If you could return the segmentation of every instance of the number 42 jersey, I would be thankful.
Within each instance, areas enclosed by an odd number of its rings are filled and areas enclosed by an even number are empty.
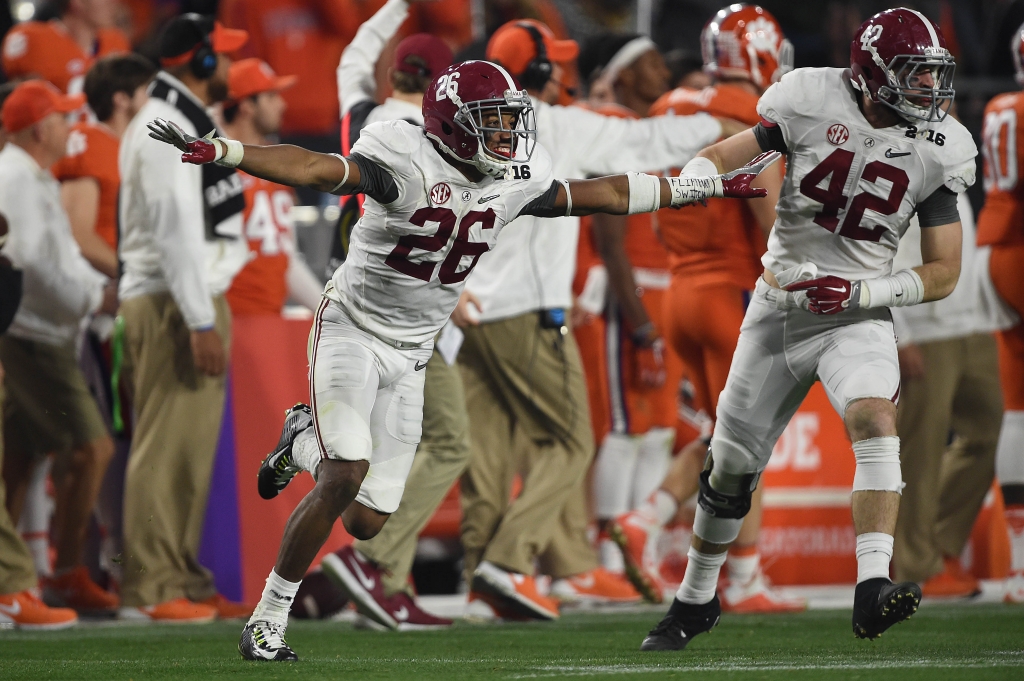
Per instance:
[[[481,255],[493,247],[502,228],[525,211],[534,199],[550,199],[555,189],[550,157],[538,144],[529,160],[514,160],[509,174],[501,180],[489,177],[473,183],[441,156],[419,126],[400,120],[367,125],[350,152],[378,166],[394,180],[398,196],[386,204],[367,195],[362,216],[352,232],[347,259],[334,274],[324,295],[342,305],[355,323],[382,339],[420,344],[431,340],[453,312],[468,277]]]
[[[757,107],[765,125],[778,125],[788,150],[786,178],[777,207],[777,218],[761,263],[774,274],[804,263],[815,263],[820,275],[834,275],[853,280],[890,276],[898,243],[918,205],[942,187],[959,194],[974,182],[977,149],[968,131],[950,115],[940,122],[905,123],[882,129],[873,128],[858,107],[859,92],[849,84],[847,70],[830,68],[796,69],[764,92]]]

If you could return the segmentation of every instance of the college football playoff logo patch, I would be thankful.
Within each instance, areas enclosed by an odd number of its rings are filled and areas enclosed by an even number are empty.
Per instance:
[[[844,144],[849,138],[849,132],[846,126],[837,123],[830,126],[827,132],[827,138],[830,143],[837,146]]]
[[[444,204],[448,201],[451,195],[451,190],[449,185],[443,181],[433,186],[430,191],[430,197],[431,201],[435,206]]]

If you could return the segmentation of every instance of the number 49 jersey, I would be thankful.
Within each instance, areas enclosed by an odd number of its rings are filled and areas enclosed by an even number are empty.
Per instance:
[[[849,83],[843,69],[795,69],[761,95],[757,112],[769,123],[777,124],[788,149],[787,174],[777,207],[777,218],[761,263],[774,274],[806,262],[815,263],[821,275],[834,275],[853,280],[890,276],[898,243],[918,205],[942,186],[958,194],[974,183],[976,147],[968,131],[950,115],[940,122],[921,122],[876,129],[866,120],[858,105],[859,94]]]
[[[539,144],[528,161],[513,162],[510,174],[502,179],[487,178],[472,183],[437,152],[420,127],[401,120],[371,124],[365,128],[351,151],[379,166],[396,181],[399,197],[384,205],[367,195],[363,215],[352,231],[347,259],[336,271],[325,295],[341,304],[357,324],[381,338],[411,343],[428,342],[448,319],[456,305],[467,278],[482,254],[493,247],[502,228],[518,216],[531,201],[547,194],[554,181],[550,158]]]

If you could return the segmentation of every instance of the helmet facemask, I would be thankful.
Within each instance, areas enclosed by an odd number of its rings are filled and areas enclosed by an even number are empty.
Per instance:
[[[513,158],[522,161],[530,160],[536,144],[536,118],[529,95],[524,91],[505,90],[503,99],[487,99],[464,103],[457,101],[459,111],[454,120],[455,124],[466,133],[477,140],[477,150],[468,161],[483,173],[496,178],[502,178],[511,166]],[[505,155],[488,147],[487,142],[499,133],[509,135],[510,153]]]
[[[954,57],[944,48],[926,48],[923,55],[898,55],[887,65],[882,64],[877,54],[873,56],[886,75],[887,84],[878,86],[877,100],[893,109],[903,117],[935,123],[944,119],[955,94],[952,83],[955,66]],[[930,75],[931,85],[921,81]]]

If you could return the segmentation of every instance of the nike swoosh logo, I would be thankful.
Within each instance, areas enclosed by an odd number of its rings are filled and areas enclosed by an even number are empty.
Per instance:
[[[366,590],[371,590],[375,587],[376,583],[375,579],[366,576],[359,565],[357,561],[351,561],[349,564],[352,568],[360,582]]]
[[[574,580],[577,586],[584,589],[589,589],[594,587],[595,583],[595,579],[593,575],[588,575],[585,577],[578,577]]]
[[[893,148],[888,148],[885,153],[885,157],[890,159],[905,156],[911,155],[911,152],[903,152],[893,153]]]
[[[12,606],[0,605],[0,611],[7,614],[11,616],[17,616],[21,613],[22,609],[19,601],[15,600]]]
[[[492,196],[483,197],[479,199],[478,200],[478,204],[482,204],[497,198],[501,195],[490,195]]]
[[[427,364],[427,362],[416,362],[414,369],[415,371],[419,371],[425,368]]]
[[[406,607],[403,605],[397,610],[392,613],[394,618],[399,621],[405,621],[409,618],[409,613]]]

